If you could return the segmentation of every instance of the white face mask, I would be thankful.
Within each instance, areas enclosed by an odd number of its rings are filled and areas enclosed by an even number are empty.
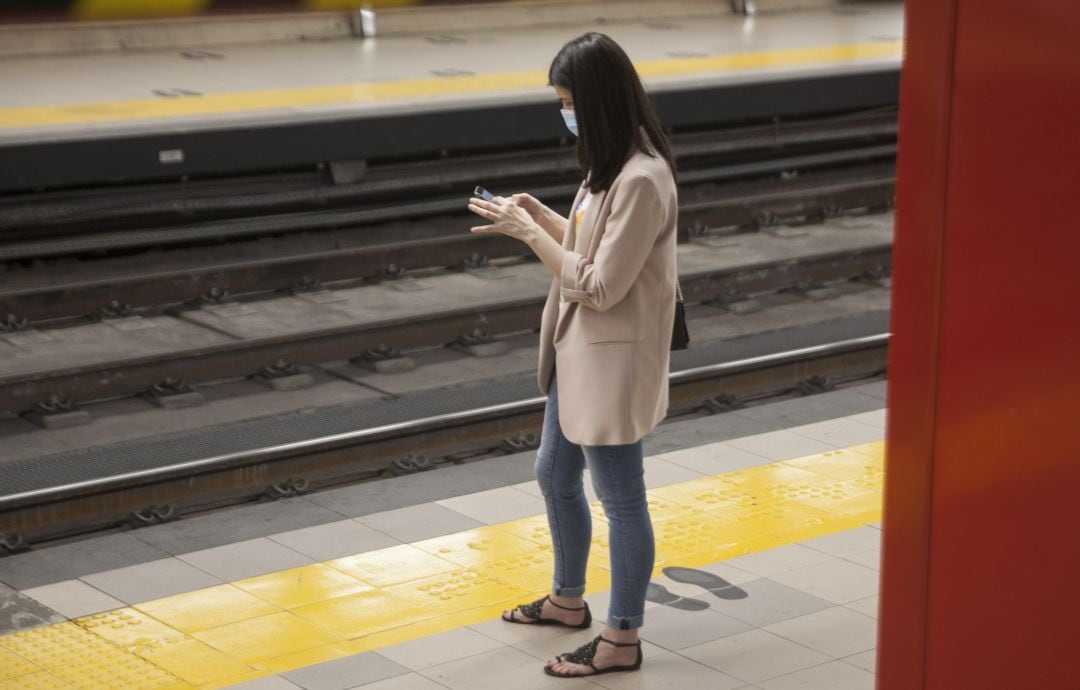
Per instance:
[[[561,113],[568,129],[575,137],[578,136],[578,127],[577,125],[575,111],[571,109],[561,109]]]

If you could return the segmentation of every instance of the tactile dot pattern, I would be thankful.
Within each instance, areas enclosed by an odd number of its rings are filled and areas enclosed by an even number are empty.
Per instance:
[[[12,652],[0,647],[0,681],[36,672],[40,672],[42,669]]]
[[[428,582],[419,586],[418,590],[427,594],[434,599],[445,601],[464,596],[472,589],[496,582],[498,580],[486,573],[482,573],[475,568],[467,568],[449,572],[443,577],[434,582]]]
[[[51,673],[42,671],[0,681],[0,690],[73,690],[74,687]]]
[[[70,622],[55,625],[19,632],[0,638],[0,644],[25,659],[47,670],[66,664],[77,663],[94,663],[96,659],[106,656],[117,648],[105,640]]]
[[[184,639],[186,635],[140,612],[130,608],[125,608],[76,619],[76,623],[85,629],[133,653],[138,653],[159,648],[168,640]]]
[[[94,663],[63,666],[52,669],[52,672],[72,685],[83,690],[115,690],[119,688],[137,688],[141,690],[156,690],[183,683],[182,679],[137,656],[118,651],[97,659]]]

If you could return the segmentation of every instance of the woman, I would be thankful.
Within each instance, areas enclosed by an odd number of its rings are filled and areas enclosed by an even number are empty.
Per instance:
[[[591,519],[581,480],[587,464],[610,526],[612,593],[605,630],[585,646],[549,661],[544,670],[550,675],[569,677],[638,669],[642,661],[638,631],[642,624],[645,595],[654,562],[654,544],[643,479],[642,438],[665,417],[668,405],[668,369],[675,300],[676,190],[670,147],[630,59],[612,39],[600,33],[588,33],[567,43],[553,59],[548,78],[561,100],[567,126],[577,137],[577,158],[585,177],[567,220],[525,193],[490,201],[472,198],[468,208],[492,224],[472,228],[473,232],[498,232],[525,242],[554,275],[541,323],[538,385],[548,398],[535,471],[545,500],[555,556],[552,594],[504,613],[504,621],[526,624],[559,624],[581,629],[591,625],[591,615],[584,599],[586,566],[591,538]]]

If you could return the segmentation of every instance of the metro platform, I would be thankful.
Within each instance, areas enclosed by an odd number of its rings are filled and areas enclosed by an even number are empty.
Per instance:
[[[531,473],[534,451],[391,479],[337,488],[276,502],[232,508],[170,523],[52,546],[0,559],[0,613],[0,688],[239,688],[386,689],[590,687],[869,690],[874,682],[886,383],[879,381],[821,394],[665,424],[646,436],[646,477],[658,554],[643,635],[645,660],[641,672],[567,681],[544,676],[543,661],[582,643],[597,632],[517,626],[497,620],[500,611],[544,594],[550,586],[551,551],[543,505]],[[587,598],[596,618],[604,618],[609,581],[604,519],[587,480],[595,516]],[[664,574],[670,565],[696,569],[701,585],[678,582]]]
[[[903,33],[902,3],[869,2],[826,8],[779,11],[752,18],[734,16],[721,2],[708,14],[670,19],[523,28],[262,45],[220,46],[201,51],[155,50],[3,58],[0,66],[0,191],[281,168],[329,161],[429,155],[433,153],[554,143],[566,138],[551,90],[546,87],[547,65],[562,43],[587,30],[607,31],[629,51],[653,96],[664,124],[678,130],[758,119],[896,104]]]

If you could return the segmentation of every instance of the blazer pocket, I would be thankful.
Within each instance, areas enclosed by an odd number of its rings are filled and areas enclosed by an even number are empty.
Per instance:
[[[635,342],[638,338],[636,322],[618,309],[602,312],[586,308],[579,308],[577,313],[586,344],[622,343]]]

